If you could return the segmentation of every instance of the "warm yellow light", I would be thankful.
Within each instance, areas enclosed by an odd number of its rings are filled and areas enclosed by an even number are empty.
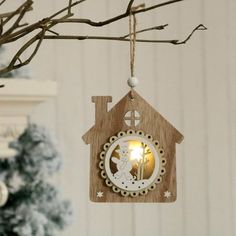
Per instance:
[[[132,149],[130,157],[131,160],[135,160],[134,159],[139,161],[141,158],[142,160],[143,148],[139,147],[136,147]]]
[[[138,160],[142,159],[143,149],[140,145],[140,142],[136,141],[133,141],[129,143],[129,149],[131,150],[130,157],[131,160],[135,160],[140,161]]]

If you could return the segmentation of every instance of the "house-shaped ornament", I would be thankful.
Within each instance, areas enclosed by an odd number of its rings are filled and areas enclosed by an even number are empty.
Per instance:
[[[112,97],[108,96],[96,96],[92,97],[92,102],[95,103],[95,124],[83,137],[84,142],[91,145],[90,172],[90,200],[96,202],[172,202],[176,200],[177,193],[176,186],[176,143],[180,143],[183,139],[183,135],[178,131],[148,103],[135,91],[131,90],[128,94],[121,99],[113,108],[108,111],[108,103],[112,101]]]

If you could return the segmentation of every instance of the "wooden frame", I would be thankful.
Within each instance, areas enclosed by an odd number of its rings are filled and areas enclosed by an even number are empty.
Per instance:
[[[91,145],[90,163],[90,200],[96,202],[171,202],[175,201],[177,196],[176,185],[176,166],[175,147],[176,143],[181,143],[183,139],[183,135],[177,130],[163,117],[139,95],[136,91],[133,90],[125,96],[109,111],[107,109],[107,104],[113,100],[110,96],[98,96],[92,97],[92,101],[95,103],[96,109],[96,121],[94,126],[89,131],[84,134],[83,139],[85,143]],[[130,129],[135,130],[142,130],[151,135],[154,140],[158,140],[159,144],[165,151],[165,157],[167,161],[165,167],[166,172],[161,183],[158,183],[156,188],[144,196],[140,195],[136,198],[129,196],[125,197],[112,191],[104,182],[104,181],[100,174],[99,164],[100,158],[99,156],[102,151],[103,146],[109,139],[111,137],[122,131],[126,131]],[[124,118],[127,111],[136,111],[141,115],[139,124],[136,127],[134,122],[131,122],[131,126],[127,125]]]

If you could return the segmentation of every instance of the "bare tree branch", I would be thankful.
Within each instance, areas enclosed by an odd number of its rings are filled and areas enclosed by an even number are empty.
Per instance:
[[[79,0],[81,1],[77,1],[73,3],[70,3],[72,4],[62,9],[49,17],[47,18],[52,19],[66,11],[69,11],[67,10],[71,9],[77,5],[82,3],[87,0]]]
[[[46,29],[41,29],[43,30],[31,39],[22,47],[20,49],[15,55],[8,66],[0,71],[0,74],[4,74],[24,66],[30,63],[38,51],[44,38],[45,33]],[[36,42],[37,40],[38,42],[35,48],[29,58],[23,62],[22,61],[20,58],[20,57],[25,51],[28,48]],[[19,61],[19,62],[17,65],[16,62]]]
[[[64,17],[63,17],[59,19],[58,18],[59,22],[52,22],[51,20],[64,12],[68,11],[69,7],[68,5],[67,7],[66,7],[62,9],[50,16],[41,20],[26,27],[11,34],[10,36],[6,37],[0,37],[0,45],[18,40],[20,38],[21,38],[37,29],[41,28],[42,25],[51,24],[54,26],[64,19],[66,18]],[[79,4],[87,0],[79,0],[81,1],[77,1],[72,4],[71,7],[74,7]]]
[[[11,12],[1,13],[0,15],[0,19],[6,18],[13,14],[15,11],[13,11]],[[28,11],[34,10],[33,9],[33,8],[29,8]]]
[[[127,35],[119,37],[98,36],[85,36],[65,35],[56,35],[58,36],[52,35],[46,35],[45,34],[44,39],[55,39],[74,40],[100,40],[119,41],[128,42],[131,40],[127,38],[129,35],[127,37]],[[177,45],[184,44],[188,41],[190,40],[190,39],[197,30],[205,30],[207,29],[204,25],[200,24],[202,25],[197,26],[188,36],[185,40],[181,41],[176,39],[172,40],[173,39],[167,40],[158,40],[152,39],[154,40],[148,39],[136,39],[136,42],[155,43],[161,43]],[[139,31],[139,33],[145,32],[149,30],[150,29],[151,30],[156,28],[159,26]]]
[[[5,14],[6,19],[3,21],[3,25],[4,25],[10,21],[13,17],[19,14],[22,14],[20,13],[24,10],[23,9],[27,8],[29,11],[30,6],[34,3],[33,2],[32,0],[28,0],[22,4],[19,8],[12,12]],[[3,13],[2,15],[4,15]],[[1,18],[1,14],[0,16]]]
[[[171,0],[148,7],[145,7],[145,4],[141,4],[137,6],[133,6],[135,0],[129,0],[125,12],[105,20],[99,21],[94,21],[90,19],[82,18],[73,18],[73,13],[71,9],[87,0],[78,0],[74,2],[72,0],[68,0],[68,3],[66,7],[39,21],[29,24],[26,23],[20,24],[25,15],[28,11],[32,10],[33,0],[24,0],[26,1],[14,11],[0,14],[0,45],[7,44],[17,41],[19,39],[29,35],[34,34],[16,53],[7,67],[0,69],[0,75],[11,71],[17,69],[30,63],[37,53],[44,39],[88,40],[104,40],[123,41],[125,42],[131,40],[127,38],[130,34],[119,37],[95,36],[61,35],[54,30],[53,27],[59,24],[66,23],[86,24],[93,27],[102,27],[128,17],[131,14],[135,15],[166,6],[183,1],[184,0]],[[175,45],[186,44],[197,30],[206,30],[205,26],[201,24],[192,31],[185,40],[181,41],[179,40],[141,39],[137,39],[137,42],[152,43],[167,43]],[[137,31],[136,33],[139,34],[150,31],[157,30],[163,30],[169,25],[167,24],[158,26],[151,27]],[[22,60],[21,58],[24,53],[29,47],[34,47],[33,51],[26,60]],[[9,26],[8,22],[12,21],[15,17],[13,24]],[[0,3],[1,6],[7,0],[2,0]],[[50,32],[52,35],[45,33]],[[9,28],[5,29],[7,25]]]
[[[125,18],[129,16],[129,15],[131,13],[126,11],[125,13],[121,14],[106,20],[97,22],[90,20],[91,19],[73,18],[60,20],[61,21],[57,23],[80,23],[87,24],[91,26],[97,27],[101,27],[115,22]],[[132,14],[137,14],[145,12],[171,4],[183,1],[185,0],[173,0],[171,1],[166,2],[159,4],[157,4],[153,6],[146,8],[134,11],[132,11]],[[54,20],[54,21],[58,21],[59,20]]]
[[[58,36],[60,34],[52,30],[48,29],[47,31],[53,34]]]
[[[68,8],[69,6],[68,11],[68,15],[71,16],[72,14],[71,8],[72,2],[72,0],[69,0],[69,3]]]
[[[173,0],[165,2],[158,4],[154,5],[150,7],[138,10],[134,12],[131,13],[136,14],[146,12],[152,10],[156,8],[158,8],[169,5],[175,3],[185,1],[183,0]]]
[[[132,6],[134,2],[134,0],[130,0],[126,10],[127,15],[128,14],[130,14]]]
[[[99,36],[82,36],[64,35],[60,35],[56,36],[52,35],[45,35],[44,39],[56,39],[73,40],[103,40],[114,41],[118,41],[129,42],[130,40],[126,38],[121,37],[117,37]],[[136,42],[156,43],[167,43],[176,44],[175,42],[179,41],[177,40],[155,40],[141,39],[137,39]]]
[[[12,26],[3,34],[2,33],[2,37],[6,37],[6,36],[11,34],[14,30],[18,28],[19,26],[20,21],[21,21],[25,14],[31,6],[33,3],[32,1],[28,1],[24,4],[23,4],[19,11],[19,15],[18,17]],[[4,21],[3,22],[3,26],[7,23],[9,19],[10,19],[17,14],[18,14],[18,10],[10,16]]]
[[[2,0],[0,3],[0,6],[3,5],[6,0]]]
[[[177,45],[184,44],[188,42],[196,31],[201,30],[207,30],[207,28],[202,24],[199,25],[193,29],[193,30],[186,39],[182,41],[179,41],[175,44]]]
[[[136,34],[137,34],[150,31],[157,30],[164,30],[166,26],[167,28],[168,24],[164,24],[166,25],[163,25],[152,27],[137,31]],[[128,35],[124,35],[122,38],[126,38],[130,36],[130,34],[127,34]],[[131,34],[132,36],[133,34],[134,33]]]

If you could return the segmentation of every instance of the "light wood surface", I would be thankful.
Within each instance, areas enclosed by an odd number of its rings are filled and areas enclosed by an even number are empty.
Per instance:
[[[176,190],[176,169],[175,144],[180,143],[183,139],[182,134],[178,131],[137,93],[133,88],[129,93],[122,98],[111,110],[107,110],[108,103],[112,100],[110,96],[96,96],[92,97],[92,100],[95,104],[95,124],[83,137],[84,142],[91,145],[90,152],[90,200],[96,202],[172,202],[176,200],[177,193]],[[110,187],[106,186],[104,180],[101,176],[99,167],[100,155],[103,145],[108,142],[110,137],[116,135],[121,131],[126,131],[130,129],[137,131],[141,130],[150,135],[159,142],[160,148],[164,148],[164,157],[167,161],[165,167],[166,173],[162,176],[162,180],[153,191],[149,191],[147,195],[134,198],[130,196],[125,197],[112,191]],[[128,111],[137,111],[140,115],[140,122],[136,127],[133,121],[130,126],[127,126],[124,119],[125,115]],[[168,190],[172,195],[168,198],[163,195]],[[98,192],[103,192],[103,197],[97,197]]]

